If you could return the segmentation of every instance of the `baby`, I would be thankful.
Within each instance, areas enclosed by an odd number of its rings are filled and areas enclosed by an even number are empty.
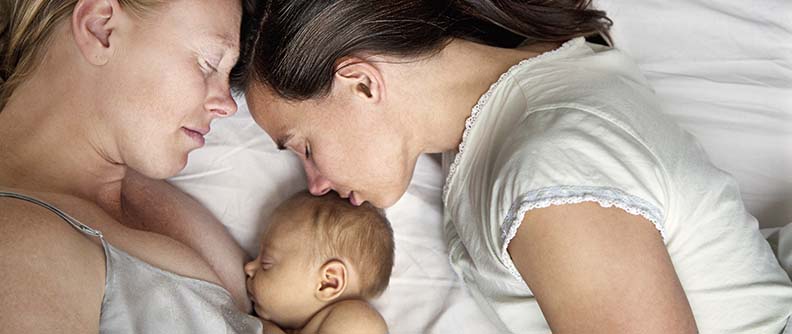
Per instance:
[[[247,277],[247,288],[256,313],[262,319],[265,333],[365,333],[370,334],[387,332],[385,321],[377,311],[365,301],[382,294],[388,284],[393,265],[394,251],[393,233],[388,221],[378,210],[368,203],[356,208],[333,193],[317,198],[303,191],[292,197],[276,208],[262,237],[258,257],[244,266]]]

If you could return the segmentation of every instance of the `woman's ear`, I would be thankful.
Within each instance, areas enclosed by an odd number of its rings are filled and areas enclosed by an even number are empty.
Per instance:
[[[377,103],[384,97],[385,89],[383,77],[381,71],[369,61],[356,57],[348,57],[339,62],[336,68],[335,76],[337,81],[345,90],[350,92],[355,96],[360,98],[370,103]]]
[[[71,19],[73,37],[80,51],[87,61],[94,65],[102,65],[106,63],[112,54],[113,46],[111,43],[111,38],[122,11],[117,0],[80,0],[75,6]]]
[[[348,281],[348,271],[345,263],[339,260],[334,259],[327,262],[321,266],[320,270],[321,278],[315,293],[318,300],[325,302],[330,302],[343,295],[347,287]]]

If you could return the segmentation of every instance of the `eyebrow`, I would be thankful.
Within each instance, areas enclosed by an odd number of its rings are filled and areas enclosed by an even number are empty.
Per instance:
[[[211,34],[211,38],[215,39],[217,41],[225,46],[230,48],[234,48],[238,46],[239,44],[238,42],[239,38],[234,39],[230,35],[223,33],[218,33],[216,34]]]
[[[238,42],[234,42],[234,40],[227,34],[219,33],[214,34],[209,34],[209,39],[216,43],[220,44],[224,49],[225,47],[224,53],[230,50],[238,50],[231,52],[230,56],[233,58],[233,62],[235,65],[238,60],[239,55],[239,51],[240,46]]]
[[[293,137],[292,133],[284,136],[277,139],[276,138],[276,142],[278,150],[285,150],[289,149],[286,146]]]

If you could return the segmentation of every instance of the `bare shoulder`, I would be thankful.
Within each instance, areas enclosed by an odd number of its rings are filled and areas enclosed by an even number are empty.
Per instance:
[[[24,254],[51,253],[57,251],[65,251],[72,249],[97,253],[103,259],[103,253],[100,243],[81,233],[63,219],[51,211],[36,204],[21,200],[6,198],[0,198],[0,241],[0,246],[10,251],[20,251],[24,250]]]
[[[332,305],[330,310],[319,329],[319,333],[342,333],[357,334],[355,333],[368,334],[387,333],[387,326],[385,321],[378,311],[368,303],[362,300],[353,299],[338,302]]]
[[[0,267],[4,268],[0,273],[0,320],[3,324],[0,333],[37,332],[96,332],[104,289],[105,267],[104,253],[100,245],[83,235],[56,215],[43,207],[20,200],[0,198]]]

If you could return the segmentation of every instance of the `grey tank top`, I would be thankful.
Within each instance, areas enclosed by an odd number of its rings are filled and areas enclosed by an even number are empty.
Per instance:
[[[164,333],[173,334],[180,333],[243,334],[262,333],[263,329],[260,320],[238,310],[234,304],[230,294],[224,288],[212,283],[175,274],[155,267],[114,247],[105,241],[101,232],[81,223],[61,210],[45,202],[22,194],[7,192],[0,192],[0,197],[14,198],[34,203],[50,210],[82,233],[100,239],[104,250],[106,262],[106,275],[105,288],[100,317],[100,333]]]

